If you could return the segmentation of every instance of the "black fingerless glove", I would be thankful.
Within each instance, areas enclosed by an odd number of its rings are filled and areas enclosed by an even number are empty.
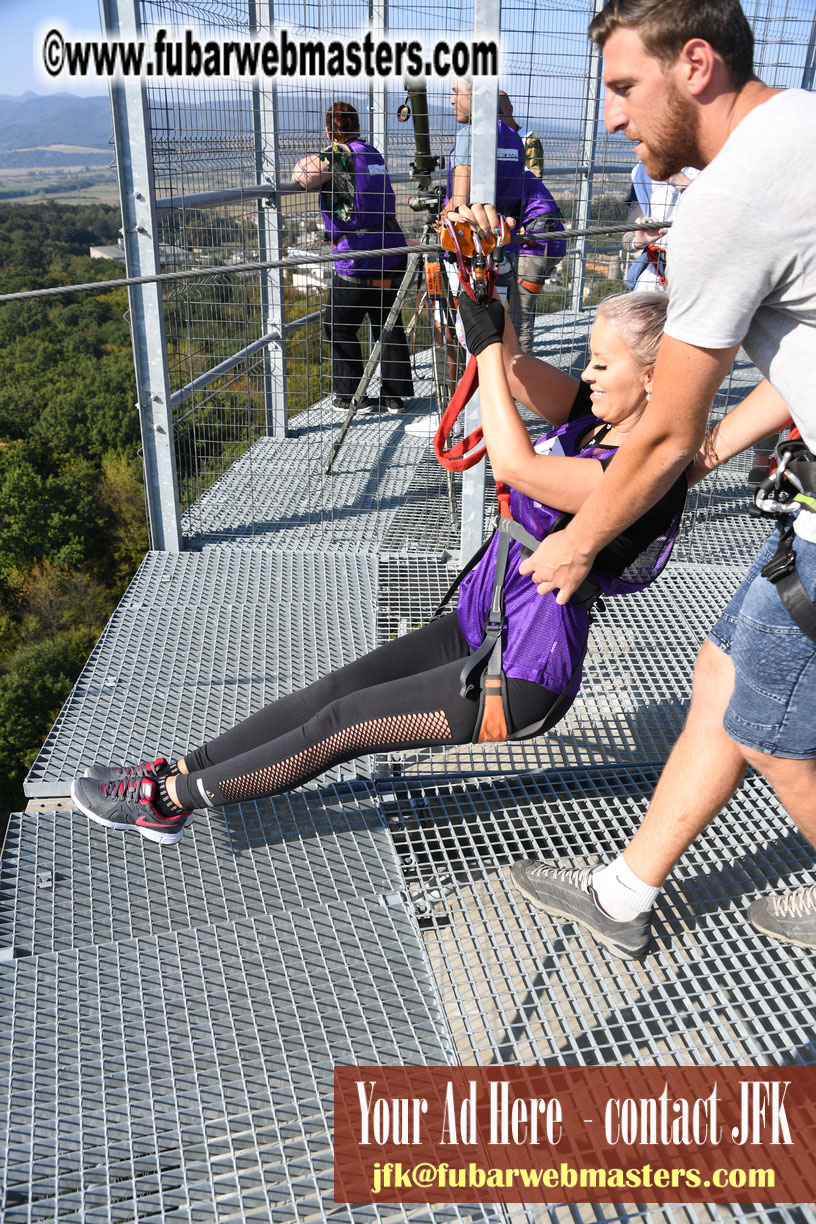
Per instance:
[[[468,351],[475,357],[492,344],[501,344],[505,321],[505,311],[501,301],[495,299],[486,306],[478,305],[462,290],[458,298],[458,307],[464,330]]]

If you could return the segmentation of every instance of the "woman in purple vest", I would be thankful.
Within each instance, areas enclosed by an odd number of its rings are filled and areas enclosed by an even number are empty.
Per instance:
[[[392,641],[298,692],[285,696],[172,764],[162,757],[137,766],[93,766],[71,786],[74,804],[91,819],[114,829],[135,829],[146,838],[165,844],[178,842],[195,809],[283,793],[358,755],[469,743],[479,734],[479,693],[462,694],[461,673],[482,641],[493,585],[496,537],[461,585],[457,611]],[[636,424],[647,402],[668,301],[663,294],[643,294],[611,297],[600,306],[590,341],[591,359],[580,380],[522,352],[498,301],[483,309],[468,299],[462,311],[469,347],[478,358],[484,436],[495,476],[512,486],[512,517],[540,540],[563,512],[574,513],[601,479],[605,465]],[[577,602],[560,606],[553,595],[539,596],[533,583],[519,573],[520,547],[513,540],[504,582],[504,666],[510,732],[547,729],[565,712],[579,686],[589,613]],[[669,553],[686,492],[683,476],[662,500],[600,555],[595,576],[602,590],[612,594],[641,588],[657,574]],[[534,445],[514,400],[518,399],[554,426]]]
[[[359,116],[353,105],[338,100],[326,112],[327,150],[301,159],[293,169],[293,180],[308,189],[319,188],[321,214],[334,251],[344,256],[334,263],[328,309],[323,328],[331,347],[334,406],[345,413],[362,377],[364,366],[358,332],[366,316],[370,319],[374,343],[380,336],[406,268],[405,239],[397,221],[394,192],[381,153],[360,138]],[[402,412],[404,399],[414,395],[408,346],[402,321],[398,316],[389,339],[384,343],[380,359],[381,375],[380,406],[387,411]],[[399,248],[393,255],[372,255],[368,252],[390,247]]]

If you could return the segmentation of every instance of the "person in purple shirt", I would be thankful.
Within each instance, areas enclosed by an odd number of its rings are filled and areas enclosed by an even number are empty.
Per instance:
[[[370,320],[374,342],[380,337],[401,283],[406,266],[405,237],[397,221],[395,195],[382,155],[370,144],[361,139],[359,115],[351,103],[336,100],[326,113],[326,135],[331,144],[319,154],[308,154],[293,167],[293,180],[308,190],[320,190],[319,202],[327,237],[335,253],[343,256],[335,261],[324,328],[331,349],[334,407],[345,414],[364,372],[364,362],[358,332],[366,317]],[[381,391],[378,405],[369,399],[364,406],[396,413],[404,411],[404,400],[413,396],[413,382],[408,345],[401,316],[398,315],[381,351]],[[394,254],[375,255],[370,252],[394,247]]]
[[[521,350],[530,354],[533,350],[536,304],[545,282],[566,253],[566,241],[556,235],[565,230],[558,205],[546,185],[529,170],[525,169],[523,177],[523,189],[518,248],[516,287],[508,297],[508,308],[514,321],[518,320],[517,329]]]
[[[457,609],[327,675],[305,689],[280,698],[221,735],[172,763],[162,757],[135,766],[94,765],[71,785],[74,805],[94,821],[113,829],[132,829],[162,845],[178,842],[194,810],[283,793],[358,755],[462,744],[477,740],[481,726],[479,692],[462,694],[462,673],[482,642],[493,585],[496,537],[461,584]],[[538,540],[548,533],[561,513],[574,514],[601,479],[606,465],[641,417],[649,397],[654,362],[666,315],[665,294],[642,294],[611,297],[600,306],[590,339],[590,360],[580,380],[522,351],[500,301],[483,308],[461,295],[467,343],[480,365],[482,429],[495,477],[511,486],[511,516]],[[582,604],[559,605],[553,595],[542,598],[518,570],[520,549],[514,540],[504,583],[503,663],[510,733],[549,729],[566,710],[579,685],[590,617]],[[606,594],[642,588],[668,556],[685,497],[686,481],[683,475],[659,503],[600,554],[594,577]],[[553,426],[537,443],[532,442],[516,399]]]

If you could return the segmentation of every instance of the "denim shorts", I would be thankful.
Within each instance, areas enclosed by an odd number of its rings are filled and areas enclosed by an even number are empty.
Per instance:
[[[793,759],[816,758],[816,646],[791,620],[774,585],[759,574],[762,567],[775,554],[779,535],[775,531],[763,546],[734,597],[708,635],[713,644],[732,658],[735,671],[735,686],[723,721],[727,735],[739,744],[768,755]],[[810,598],[816,597],[816,544],[794,537],[798,574]]]

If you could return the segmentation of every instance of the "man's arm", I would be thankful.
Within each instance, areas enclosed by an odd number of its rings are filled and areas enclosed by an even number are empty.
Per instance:
[[[694,485],[719,466],[737,454],[784,428],[790,423],[790,411],[786,402],[767,380],[763,380],[746,398],[709,429],[704,446],[695,458],[688,472],[689,486]]]
[[[451,196],[445,210],[445,214],[469,202],[470,190],[470,166],[463,164],[454,167],[451,188]]]
[[[541,594],[557,589],[557,602],[565,604],[587,575],[597,552],[647,511],[671,485],[699,450],[713,398],[739,347],[718,350],[701,348],[664,336],[656,365],[652,398],[638,424],[609,465],[600,484],[588,498],[567,528],[546,538],[532,556],[522,563],[520,571],[531,576]]]

